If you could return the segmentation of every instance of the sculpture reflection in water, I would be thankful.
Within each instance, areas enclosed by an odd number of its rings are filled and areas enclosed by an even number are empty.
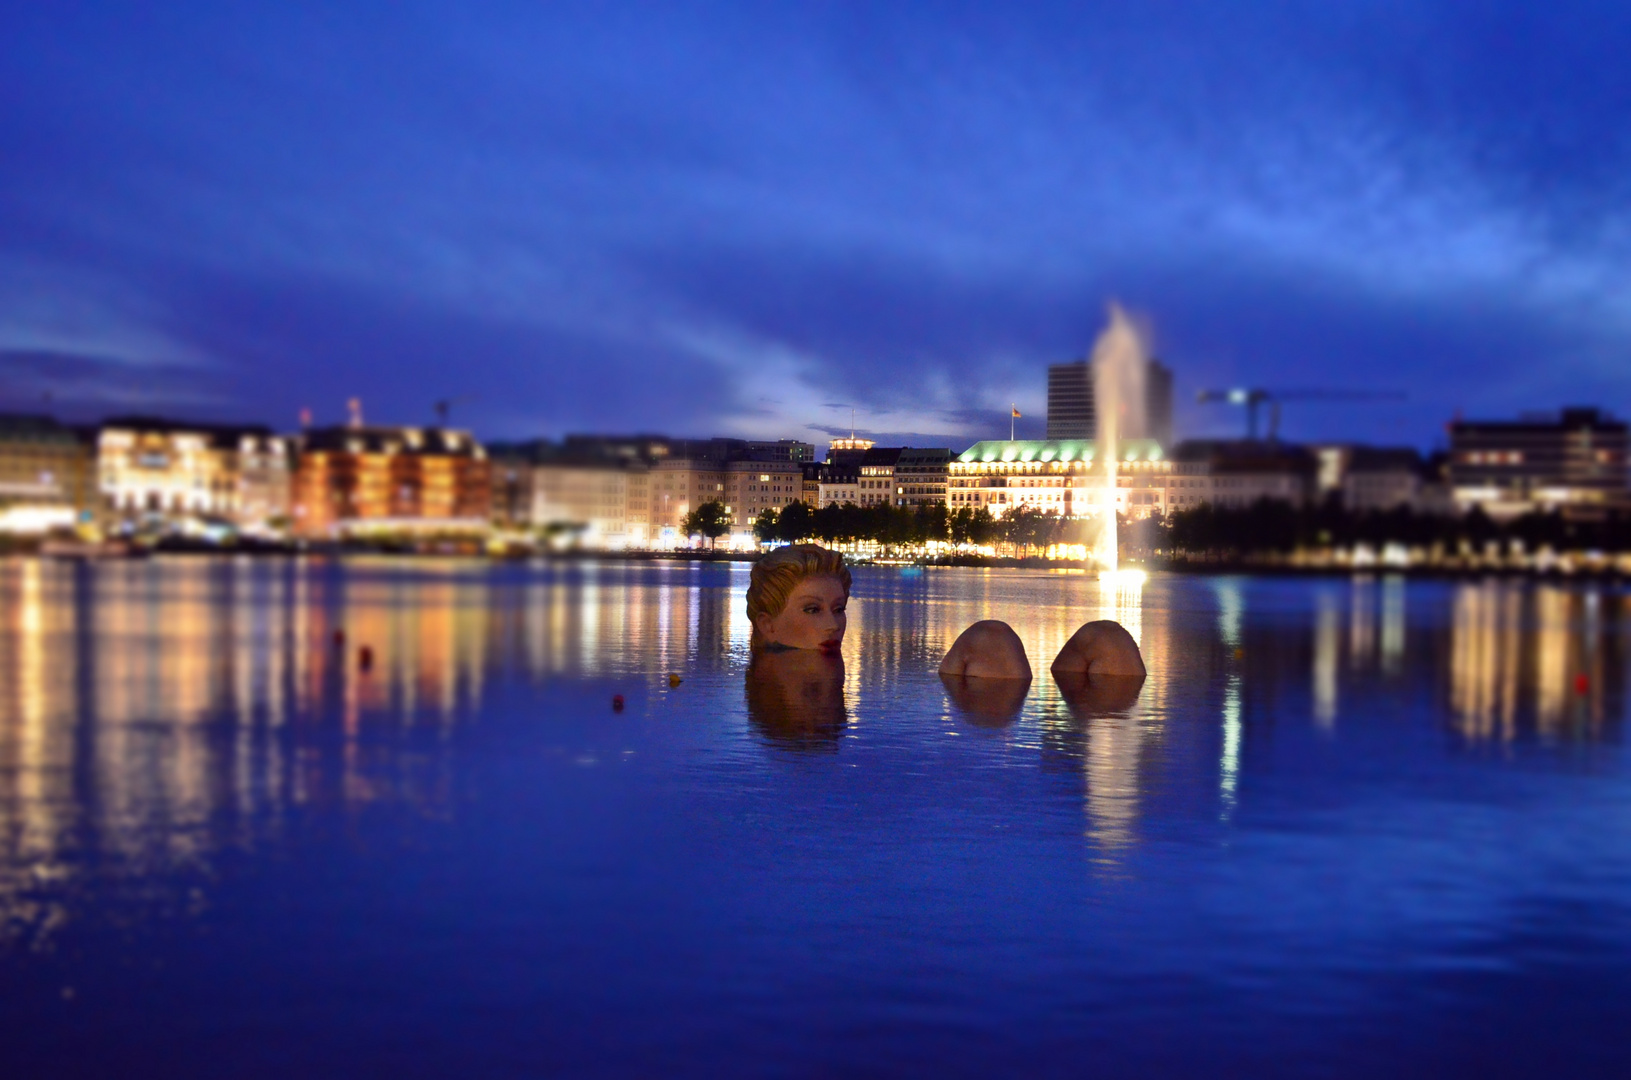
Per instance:
[[[749,720],[770,743],[795,750],[835,750],[848,721],[844,695],[844,663],[842,657],[813,650],[761,651],[754,656],[746,675],[746,700]]]
[[[994,679],[947,673],[943,671],[939,675],[955,714],[968,722],[979,727],[1003,727],[1018,719],[1030,690],[1030,679]]]

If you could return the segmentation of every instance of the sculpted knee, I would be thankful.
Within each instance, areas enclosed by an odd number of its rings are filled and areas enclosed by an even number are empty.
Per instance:
[[[1098,620],[1081,626],[1060,651],[1051,668],[1053,674],[1083,674],[1095,676],[1145,676],[1146,670],[1137,643],[1126,629],[1118,623],[1110,620]]]
[[[998,620],[985,620],[971,625],[958,637],[942,661],[939,669],[942,674],[981,678],[1030,679],[1032,674],[1022,643],[1017,634],[1009,625]]]

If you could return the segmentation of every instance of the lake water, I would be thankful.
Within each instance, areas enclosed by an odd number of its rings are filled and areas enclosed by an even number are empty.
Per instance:
[[[33,1076],[1038,1075],[1627,1075],[1631,1058],[1631,776],[1624,741],[1631,604],[1617,588],[1526,583],[1164,576],[1108,596],[1092,576],[1034,571],[857,569],[841,683],[800,672],[747,677],[746,566],[677,563],[491,564],[482,561],[165,559],[90,567],[12,559],[0,574],[0,1076]],[[1024,697],[970,699],[934,674],[939,655],[966,623],[986,616],[1014,624],[1039,674]],[[1137,693],[1061,691],[1045,669],[1076,625],[1117,617],[1140,639],[1151,674]]]

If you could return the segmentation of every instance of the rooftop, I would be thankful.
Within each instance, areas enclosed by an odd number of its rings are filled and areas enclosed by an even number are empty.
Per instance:
[[[955,458],[960,462],[1051,462],[1094,461],[1098,455],[1097,440],[989,440],[977,443]],[[1130,439],[1120,442],[1117,458],[1124,461],[1161,460],[1164,452],[1158,442],[1148,439]]]

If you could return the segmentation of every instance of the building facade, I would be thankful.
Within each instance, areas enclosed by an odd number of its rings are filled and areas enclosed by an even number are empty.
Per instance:
[[[569,459],[544,460],[533,466],[531,484],[533,503],[528,519],[533,526],[552,532],[569,534],[574,542],[593,548],[617,549],[648,546],[652,540],[650,507],[651,469],[644,461],[573,460]]]
[[[865,507],[880,505],[899,505],[900,497],[896,490],[895,472],[904,449],[899,447],[889,448],[874,447],[866,452],[857,467],[857,505]]]
[[[1046,436],[1048,440],[1091,440],[1097,437],[1096,419],[1097,415],[1095,381],[1090,360],[1084,359],[1048,366]],[[1162,446],[1171,446],[1173,439],[1173,374],[1159,359],[1146,360],[1143,372],[1144,408],[1142,418],[1134,414],[1124,435],[1129,438],[1151,439]]]
[[[1592,517],[1627,507],[1627,425],[1592,408],[1568,408],[1555,415],[1523,418],[1516,421],[1456,421],[1450,425],[1449,477],[1454,503],[1462,511],[1477,507],[1495,518],[1509,518],[1531,511],[1561,511],[1572,516]]]
[[[1173,473],[1179,482],[1166,500],[1174,509],[1189,509],[1204,503],[1227,508],[1246,508],[1262,500],[1281,501],[1300,506],[1312,503],[1316,499],[1319,463],[1315,455],[1302,446],[1255,440],[1196,440],[1179,444],[1173,451],[1174,462],[1183,467]]]
[[[694,509],[711,500],[727,502],[726,487],[727,478],[723,462],[709,459],[667,458],[658,461],[652,468],[649,487],[650,516],[655,537],[661,544],[670,545],[684,541],[683,519]]]
[[[829,445],[826,457],[827,464],[855,466],[859,465],[865,454],[875,446],[875,441],[856,437],[853,433],[848,438],[833,438]]]
[[[948,484],[952,454],[950,448],[904,448],[896,464],[894,478],[896,483],[899,505],[914,507],[922,505],[945,505],[947,501]]]
[[[1353,513],[1384,512],[1405,509],[1415,511],[1426,510],[1430,492],[1430,480],[1426,464],[1418,450],[1406,447],[1393,448],[1360,446],[1352,448],[1347,456],[1340,484],[1343,506]]]
[[[97,491],[94,444],[74,430],[42,415],[0,415],[0,533],[38,534],[67,529],[96,517],[101,501]]]
[[[358,426],[312,430],[304,434],[294,485],[293,515],[295,531],[308,536],[408,533],[484,533],[488,527],[491,508],[490,466],[483,448],[469,433],[450,429]]]
[[[733,534],[751,536],[754,523],[765,510],[779,511],[792,502],[801,501],[803,496],[803,469],[801,463],[789,460],[740,460],[727,463],[725,473],[726,505],[731,517]]]
[[[804,476],[804,501],[813,508],[851,503],[858,504],[859,494],[859,466],[836,464],[828,462],[806,468]]]
[[[486,445],[490,474],[490,518],[496,526],[512,529],[527,529],[533,524],[535,492],[534,475],[541,443],[505,443]]]
[[[1073,441],[1090,440],[1096,437],[1095,393],[1090,362],[1086,358],[1048,366],[1046,436],[1049,441],[1069,440]]]
[[[262,426],[216,426],[149,418],[122,418],[104,422],[97,436],[97,483],[110,514],[130,523],[145,518],[220,520],[247,527],[282,525],[290,514],[291,447],[288,441]]]
[[[1022,506],[1071,517],[1099,516],[1111,500],[1107,471],[1093,440],[993,440],[975,444],[948,464],[948,506],[951,510],[984,508],[998,518]],[[1118,447],[1113,501],[1117,512],[1140,517],[1162,512],[1175,466],[1152,440],[1127,440]]]
[[[1304,449],[1279,444],[1203,442],[1181,443],[1169,457],[1155,440],[1126,440],[1119,444],[1115,468],[1114,501],[1116,512],[1135,520],[1209,505],[1238,508],[1266,499],[1306,505],[1314,488],[1314,460]],[[985,508],[998,517],[1020,506],[1076,517],[1102,514],[1109,489],[1104,465],[1092,440],[1040,440],[1036,441],[989,441],[976,444],[951,462],[947,505],[952,510]]]

